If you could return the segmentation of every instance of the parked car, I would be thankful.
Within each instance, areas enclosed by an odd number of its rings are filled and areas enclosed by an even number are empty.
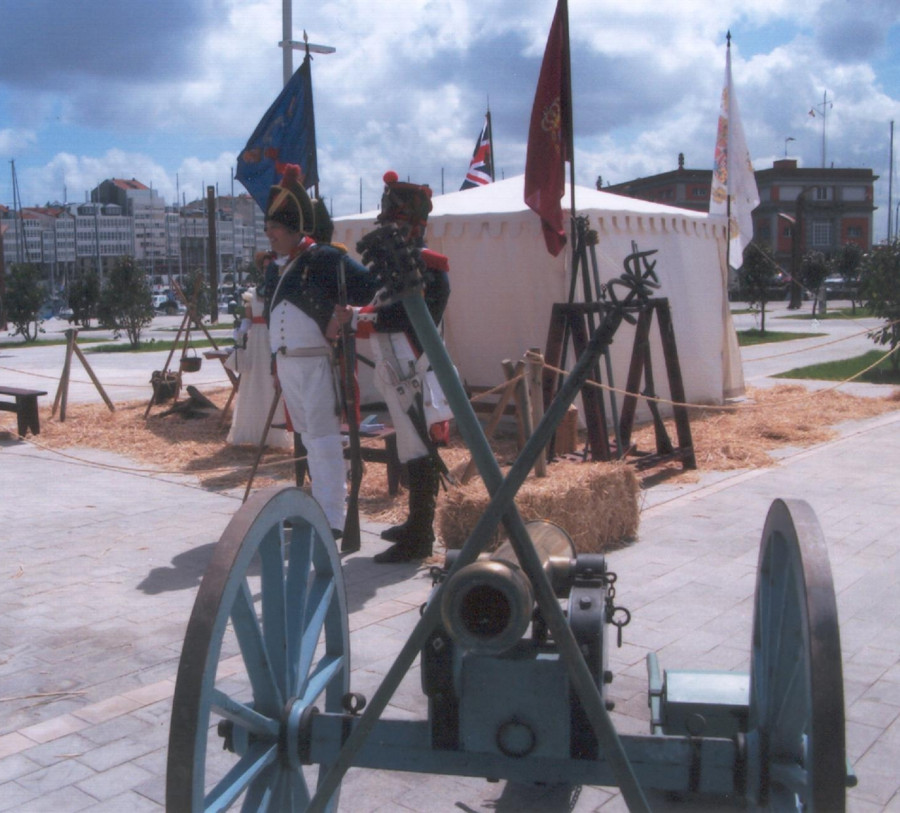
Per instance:
[[[858,291],[858,282],[855,280],[848,280],[840,275],[833,275],[826,278],[823,284],[826,294],[829,299],[845,299],[856,298]]]
[[[184,306],[176,300],[168,295],[164,294],[157,294],[152,297],[153,306],[156,311],[168,315],[172,315],[186,311]]]

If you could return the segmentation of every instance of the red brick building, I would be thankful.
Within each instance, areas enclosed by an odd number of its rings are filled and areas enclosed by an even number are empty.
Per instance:
[[[770,245],[777,261],[789,265],[793,235],[800,197],[804,227],[802,231],[800,251],[817,250],[829,255],[846,243],[855,242],[865,251],[871,249],[874,211],[874,183],[877,178],[870,169],[822,168],[799,168],[794,158],[774,161],[772,168],[754,172],[761,202],[753,212],[754,239]],[[683,155],[679,155],[679,165],[677,170],[604,187],[603,191],[700,211],[708,211],[712,170],[685,169]]]

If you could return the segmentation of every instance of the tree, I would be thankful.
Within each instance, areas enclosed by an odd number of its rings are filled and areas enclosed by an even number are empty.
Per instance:
[[[154,316],[151,287],[146,273],[138,267],[133,257],[123,256],[118,259],[110,272],[101,292],[98,308],[98,317],[102,326],[114,329],[116,338],[124,331],[132,347],[139,347],[141,331],[150,324]]]
[[[858,244],[850,242],[842,246],[831,261],[833,273],[840,275],[844,282],[846,290],[850,292],[851,306],[855,315],[856,302],[859,295],[858,280],[859,268],[863,255],[862,250]]]
[[[90,327],[91,320],[96,317],[100,298],[101,288],[99,276],[95,269],[90,269],[72,281],[69,286],[68,303],[73,312],[72,321],[86,328]]]
[[[873,315],[884,319],[887,324],[869,334],[877,344],[884,345],[889,344],[892,351],[891,361],[894,371],[900,370],[900,353],[896,350],[900,340],[900,240],[896,239],[889,242],[882,243],[863,256],[860,266],[860,298],[871,311]]]
[[[45,289],[39,278],[40,274],[39,268],[35,264],[25,263],[19,264],[11,264],[6,284],[6,318],[14,327],[12,335],[22,335],[26,342],[33,342],[43,330],[39,313],[45,298]]]
[[[829,273],[829,265],[824,254],[818,251],[809,251],[803,255],[801,263],[801,277],[802,283],[806,288],[814,293],[812,313],[815,317],[818,307],[823,315],[826,309],[824,301],[820,301],[823,283]]]
[[[196,299],[194,302],[194,312],[198,319],[202,319],[204,315],[209,313],[211,308],[211,302],[209,289],[208,278],[203,269],[195,268],[187,274],[183,287],[184,294],[190,304],[196,291]]]
[[[761,316],[761,332],[765,334],[765,311],[766,305],[769,300],[769,293],[777,281],[779,270],[771,257],[767,245],[755,242],[751,242],[744,250],[742,266],[740,270],[741,284],[745,291],[750,305],[759,304]]]

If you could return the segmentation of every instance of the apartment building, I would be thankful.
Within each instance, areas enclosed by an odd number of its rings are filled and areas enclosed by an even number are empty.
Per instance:
[[[61,291],[72,276],[92,267],[104,276],[118,257],[130,255],[150,274],[156,288],[170,287],[170,280],[199,267],[206,271],[210,230],[206,200],[195,201],[180,208],[167,206],[155,190],[134,179],[107,179],[90,192],[90,199],[84,203],[51,204],[43,207],[28,207],[16,212],[0,205],[0,227],[4,268],[13,263],[26,262],[41,266],[51,291]],[[226,282],[235,270],[252,261],[256,251],[268,248],[263,227],[263,214],[249,195],[217,198],[215,223],[216,261],[219,280]]]

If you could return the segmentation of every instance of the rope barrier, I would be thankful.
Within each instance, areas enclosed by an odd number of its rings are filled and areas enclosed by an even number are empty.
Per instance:
[[[8,367],[0,365],[1,370],[48,380],[59,382],[61,377]],[[150,386],[149,379],[147,384],[135,384],[111,382],[105,382],[109,385],[121,388],[146,389]],[[230,386],[229,380],[225,378],[223,379],[215,379],[203,382],[204,385],[217,386]],[[70,383],[90,385],[95,386],[90,380],[82,380],[70,378]]]
[[[632,392],[595,381],[587,380],[584,385],[626,396],[633,396],[657,403],[702,410],[725,411],[734,411],[767,409],[771,405],[761,404],[737,403],[717,405],[681,402],[656,396],[651,396],[636,392]],[[878,366],[900,348],[900,345],[888,351],[872,364],[848,378],[836,383],[829,387],[812,391],[796,398],[783,401],[779,405],[802,402],[827,392],[833,391],[853,381]],[[558,374],[567,375],[568,371],[545,364],[545,368]]]
[[[653,395],[645,395],[639,392],[633,392],[588,379],[585,383],[586,386],[609,392],[613,392],[623,396],[631,396],[660,404],[664,404],[692,409],[703,409],[730,412],[741,410],[767,409],[769,404],[747,404],[743,403],[721,404],[698,404],[678,401]],[[873,363],[864,369],[843,380],[836,383],[832,386],[810,392],[783,402],[789,404],[802,402],[820,395],[824,392],[830,392],[851,383],[879,365],[900,349],[900,344],[889,350]],[[569,371],[551,365],[544,362],[544,368],[560,375],[568,375]],[[526,351],[525,358],[535,359],[537,355]]]
[[[253,468],[251,464],[198,469],[189,471],[161,469],[149,469],[145,467],[133,467],[87,460],[31,438],[21,436],[15,429],[6,429],[11,435],[35,448],[48,452],[77,465],[152,479],[159,479],[163,476],[205,475],[219,473],[236,473]],[[261,464],[258,469],[272,468],[307,460],[307,456],[291,457]],[[205,487],[191,484],[167,480],[168,483],[206,491]],[[224,494],[225,496],[241,499],[235,495]],[[17,454],[8,450],[3,453]]]
[[[774,359],[822,348],[864,335],[871,335],[874,330],[880,330],[883,328],[870,328],[842,337],[834,339],[810,346],[802,348],[798,348],[780,353],[774,354],[753,359],[752,362]],[[890,327],[898,323],[895,320],[884,327]]]
[[[503,383],[483,392],[474,395],[469,398],[470,403],[474,403],[484,399],[487,397],[503,392],[509,385],[518,383],[524,379],[524,373],[512,377]]]
[[[21,437],[15,429],[7,429],[8,433],[36,448],[50,453],[78,465],[152,479],[158,479],[163,476],[207,475],[219,473],[235,473],[252,468],[252,464],[199,469],[188,472],[182,470],[150,469],[102,463],[81,458],[30,438]],[[601,383],[588,380],[585,385],[624,396],[631,396],[661,404],[695,409],[727,412],[768,409],[771,405],[761,404],[737,403],[717,405],[680,402],[657,396],[650,396]],[[802,402],[839,388],[854,381],[878,366],[900,349],[899,345],[887,351],[873,363],[851,376],[826,388],[812,391],[780,403],[779,407],[788,404]],[[470,397],[470,402],[474,403],[498,394],[524,379],[524,373],[511,378],[496,386]],[[831,345],[866,334],[871,334],[872,328],[806,348],[761,358],[754,361],[786,356]],[[259,468],[265,469],[301,462],[307,457],[291,457],[261,464]],[[56,377],[0,366],[0,370],[4,370],[59,381]],[[184,482],[166,481],[171,484],[199,490],[208,491],[205,487]],[[569,371],[544,363],[544,368],[559,375],[568,375]],[[522,358],[527,361],[542,359],[541,355],[527,351]],[[202,382],[206,385],[225,386],[229,384],[227,379]],[[120,384],[115,386],[143,388],[147,385]],[[230,498],[241,500],[237,495],[224,494]],[[16,454],[6,449],[5,454]],[[93,382],[84,381],[79,383],[88,384]]]

